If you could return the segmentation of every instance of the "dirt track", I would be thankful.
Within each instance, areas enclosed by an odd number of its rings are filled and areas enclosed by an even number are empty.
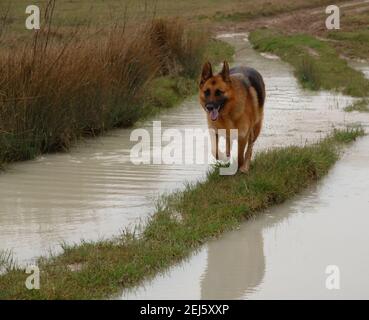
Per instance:
[[[326,6],[322,7],[310,9],[301,9],[293,12],[285,13],[270,17],[263,17],[243,22],[230,22],[217,26],[218,32],[227,31],[237,32],[250,31],[259,28],[267,27],[267,28],[284,30],[285,32],[292,33],[302,32],[309,33],[320,36],[324,34],[327,30],[325,26],[325,16],[326,18],[325,10]],[[359,1],[349,1],[339,4],[341,12],[342,21],[352,13],[360,13],[369,11],[369,0],[361,0]],[[341,30],[347,30],[351,26],[343,24],[341,20]]]

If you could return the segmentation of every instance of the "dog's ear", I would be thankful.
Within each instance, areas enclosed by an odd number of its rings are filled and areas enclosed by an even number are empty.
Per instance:
[[[230,80],[230,74],[229,65],[227,61],[224,61],[223,63],[223,67],[221,73],[220,71],[220,76],[221,74],[222,78],[225,82],[229,82]]]
[[[200,85],[201,86],[209,79],[214,76],[213,75],[212,67],[210,63],[211,62],[206,62],[203,66],[202,72],[201,76]]]

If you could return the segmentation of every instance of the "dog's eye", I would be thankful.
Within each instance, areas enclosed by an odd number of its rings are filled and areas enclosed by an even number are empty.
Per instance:
[[[223,95],[224,92],[220,91],[222,90],[217,89],[215,92],[215,96],[219,96]]]
[[[210,96],[210,91],[208,88],[204,93],[206,97]]]

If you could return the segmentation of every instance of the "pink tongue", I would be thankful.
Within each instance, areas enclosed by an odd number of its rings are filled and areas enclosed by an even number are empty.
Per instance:
[[[211,120],[213,121],[217,120],[218,116],[218,114],[219,114],[217,109],[213,109],[210,113]]]

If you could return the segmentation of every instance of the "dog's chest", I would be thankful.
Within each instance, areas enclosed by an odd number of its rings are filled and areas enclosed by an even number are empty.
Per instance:
[[[216,131],[221,130],[238,130],[238,137],[242,137],[246,136],[250,126],[249,120],[248,116],[244,113],[241,113],[241,116],[234,117],[234,114],[230,115],[231,114],[223,115],[216,121],[212,121],[208,116],[208,125],[209,129],[212,129]]]

